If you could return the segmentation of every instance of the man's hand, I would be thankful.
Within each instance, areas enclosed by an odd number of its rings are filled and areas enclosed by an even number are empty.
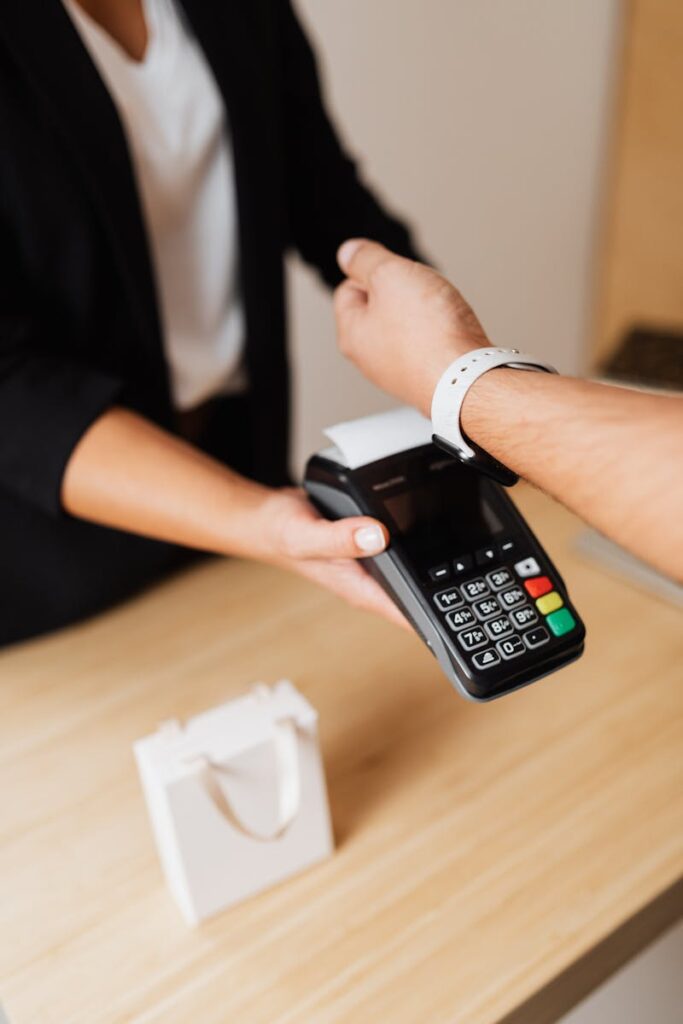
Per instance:
[[[453,285],[435,271],[424,265],[395,255],[377,243],[361,239],[346,241],[338,250],[338,263],[347,276],[334,295],[339,348],[375,384],[428,415],[435,385],[448,364],[471,349],[491,344],[473,310]]]
[[[683,400],[549,374],[497,368],[478,378],[468,392],[460,414],[464,433],[499,461],[561,501],[594,527],[667,575],[683,582]],[[432,269],[394,255],[372,241],[350,240],[340,247],[337,260],[349,277],[336,292],[336,311],[340,348],[376,385],[429,415],[434,386],[450,361],[489,342],[475,314],[457,290]]]

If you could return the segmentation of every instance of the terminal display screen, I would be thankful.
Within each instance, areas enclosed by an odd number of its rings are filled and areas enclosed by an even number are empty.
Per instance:
[[[426,472],[403,489],[383,497],[384,517],[394,537],[399,540],[406,553],[422,567],[452,558],[490,543],[504,531],[504,525],[497,511],[489,482],[470,471],[452,463],[439,470]]]

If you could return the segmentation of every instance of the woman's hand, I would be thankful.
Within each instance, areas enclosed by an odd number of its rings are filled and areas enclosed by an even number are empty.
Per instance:
[[[211,552],[255,559],[285,567],[317,582],[358,606],[378,613],[404,627],[408,624],[380,587],[355,560],[381,553],[388,541],[387,531],[376,519],[361,516],[330,522],[319,516],[302,491],[294,489],[273,490],[237,474],[224,465],[132,411],[114,406],[91,425],[74,449],[63,479],[62,504],[68,513],[96,523]]]
[[[449,363],[471,349],[491,344],[472,309],[459,292],[442,276],[427,266],[396,255],[377,243],[361,239],[346,241],[339,249],[338,262],[348,279],[339,286],[335,294],[335,310],[340,351],[378,386],[429,415],[432,394],[439,378]]]
[[[403,628],[410,628],[406,620],[376,581],[357,563],[357,559],[379,554],[388,544],[388,533],[382,523],[370,517],[352,517],[330,522],[318,514],[301,489],[285,488],[272,492],[264,501],[254,524],[264,539],[263,543],[254,545],[254,553],[263,560],[295,572],[324,586],[354,606],[377,613]]]

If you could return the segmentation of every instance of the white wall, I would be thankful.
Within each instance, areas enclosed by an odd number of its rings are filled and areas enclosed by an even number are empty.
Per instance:
[[[566,370],[578,370],[588,315],[596,212],[612,78],[618,0],[295,0],[320,52],[332,107],[353,150],[362,156],[363,167],[394,207],[405,212],[417,227],[424,250],[468,295],[496,344],[513,344],[545,355]],[[318,444],[322,425],[389,405],[336,356],[328,296],[299,265],[292,273],[293,333],[298,398],[295,437],[296,465]]]

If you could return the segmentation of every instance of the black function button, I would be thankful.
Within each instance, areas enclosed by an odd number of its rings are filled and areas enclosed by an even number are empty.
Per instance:
[[[489,642],[485,632],[480,626],[474,626],[463,630],[457,634],[457,640],[465,651],[472,651],[484,646]]]
[[[501,616],[490,621],[485,624],[485,628],[492,640],[498,640],[513,633],[513,628],[508,616]]]
[[[515,634],[515,635],[500,641],[496,645],[497,649],[504,659],[509,660],[519,656],[525,652],[526,648],[520,636]]]
[[[466,599],[471,602],[477,600],[482,597],[489,594],[489,588],[483,578],[477,578],[467,582],[461,586],[461,592]]]
[[[523,628],[526,626],[532,625],[538,622],[538,615],[534,608],[529,605],[526,605],[511,612],[510,617],[517,628]]]
[[[437,607],[442,611],[447,611],[464,603],[457,587],[451,587],[433,595],[433,599]]]
[[[500,606],[495,597],[487,597],[476,602],[473,606],[475,612],[478,618],[483,621],[501,612]]]
[[[477,565],[489,565],[497,561],[498,555],[497,549],[495,545],[491,545],[477,551],[475,555]]]
[[[472,555],[463,555],[453,560],[453,569],[455,576],[460,575],[472,568],[474,563]]]
[[[448,580],[450,577],[450,568],[448,564],[442,564],[429,569],[428,572],[429,578],[434,582],[439,582]]]
[[[495,591],[501,590],[514,582],[512,575],[508,569],[504,568],[500,568],[487,573],[486,578],[491,588]]]
[[[469,607],[463,607],[451,612],[447,616],[447,621],[451,629],[456,631],[467,626],[470,626],[476,622],[474,614]]]
[[[526,632],[523,638],[528,648],[533,649],[547,643],[550,638],[548,632],[542,625]]]
[[[511,555],[515,552],[516,546],[514,540],[510,539],[506,539],[499,543],[499,547],[502,557],[506,558]]]
[[[492,648],[482,651],[480,651],[473,655],[471,661],[475,668],[481,670],[492,667],[500,663],[500,655]]]
[[[508,610],[516,607],[521,604],[525,603],[526,599],[526,594],[520,587],[513,587],[498,594],[498,598],[504,608]]]

